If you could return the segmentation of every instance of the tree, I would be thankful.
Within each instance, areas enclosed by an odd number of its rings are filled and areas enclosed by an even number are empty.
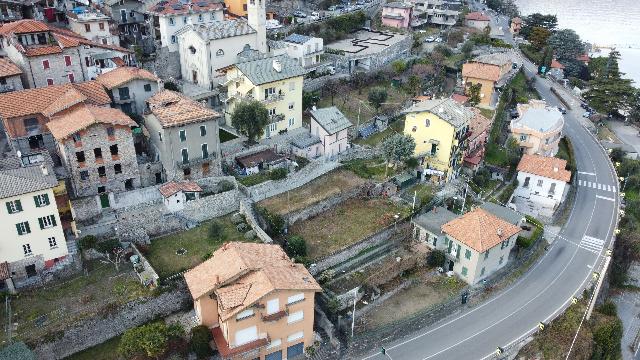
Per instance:
[[[419,94],[422,87],[422,79],[415,75],[412,75],[408,77],[407,87],[412,95],[414,95]]]
[[[618,62],[620,55],[619,51],[613,50],[609,55],[608,61],[606,66],[600,74],[589,82],[590,88],[584,95],[590,106],[599,112],[605,114],[611,114],[617,111],[625,110],[629,110],[636,104],[631,104],[635,99],[637,90],[632,85],[632,80],[621,77],[625,75],[619,71]]]
[[[322,89],[323,93],[326,92],[331,98],[331,105],[334,106],[334,101],[335,95],[337,95],[339,90],[338,83],[339,82],[333,79],[329,79],[324,85]]]
[[[427,259],[427,264],[432,267],[440,267],[444,266],[444,263],[446,259],[444,252],[440,250],[433,250],[429,255]]]
[[[397,60],[393,62],[392,61],[391,66],[395,73],[399,75],[403,73],[407,70],[407,63],[403,60]]]
[[[307,245],[305,240],[300,236],[291,236],[286,243],[285,250],[287,254],[291,257],[305,257],[307,254]]]
[[[472,106],[476,106],[481,100],[481,85],[482,84],[478,83],[477,84],[473,84],[467,88],[467,94],[469,97],[469,104]]]
[[[209,237],[216,242],[219,242],[224,240],[224,231],[220,223],[216,221],[214,221],[210,224],[209,231]]]
[[[155,322],[127,330],[122,336],[118,348],[118,352],[122,355],[128,357],[139,355],[145,355],[153,358],[157,358],[164,353],[167,347],[167,343],[169,339],[181,336],[184,331],[177,325],[168,326],[163,322]]]
[[[462,54],[463,54],[465,59],[467,59],[471,58],[472,53],[474,46],[474,45],[473,41],[466,41],[463,45],[461,49]]]
[[[315,104],[316,104],[319,99],[316,92],[303,92],[302,101],[303,110],[309,109],[310,108]],[[333,94],[332,96],[332,105],[333,103]]]
[[[211,332],[205,325],[200,325],[195,327],[191,330],[190,349],[194,352],[199,359],[205,358],[211,355],[212,351],[209,345],[210,340],[211,342],[212,336]]]
[[[521,151],[520,147],[516,139],[512,137],[510,137],[507,142],[506,147],[508,159],[511,166],[517,166],[517,165],[520,160],[522,154]]]
[[[521,29],[520,34],[528,40],[531,33],[534,28],[538,27],[546,29],[550,31],[554,31],[557,27],[558,23],[556,15],[544,15],[539,13],[535,13],[530,15],[523,18],[523,24]]]
[[[101,253],[104,257],[100,260],[105,263],[112,263],[115,267],[116,271],[119,271],[119,267],[123,260],[124,260],[125,250],[117,239],[110,239],[96,244],[96,250]]]
[[[621,357],[621,341],[623,333],[623,328],[621,320],[616,317],[606,317],[601,319],[594,325],[593,334],[594,346],[592,359],[604,360],[609,359],[616,359]]]
[[[632,96],[631,101],[631,107],[628,118],[629,121],[638,122],[640,122],[640,89],[636,89],[635,94]]]
[[[539,51],[547,45],[548,40],[552,33],[547,29],[540,27],[536,27],[532,29],[532,30],[530,35],[528,39],[534,48]]]
[[[269,116],[268,111],[262,103],[256,100],[244,101],[238,104],[234,110],[231,117],[232,126],[248,138],[249,143],[254,143],[255,139],[262,136],[265,128],[269,122]]]
[[[416,146],[414,138],[408,135],[397,133],[386,138],[381,144],[383,156],[389,165],[396,165],[412,156]],[[385,169],[385,177],[387,171],[388,165]]]
[[[369,90],[368,97],[369,102],[375,107],[376,111],[376,113],[378,113],[380,108],[386,100],[387,100],[388,96],[387,90],[383,87],[374,87]]]
[[[580,38],[580,37],[574,30],[568,29],[563,29],[555,32],[550,36],[547,42],[549,46],[553,49],[558,60],[564,64],[566,61],[575,61],[577,57],[584,54],[586,45]]]

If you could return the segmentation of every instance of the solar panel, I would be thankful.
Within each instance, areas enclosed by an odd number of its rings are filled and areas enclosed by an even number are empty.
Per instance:
[[[377,128],[375,124],[371,124],[360,130],[360,135],[364,138],[366,138],[377,132]]]

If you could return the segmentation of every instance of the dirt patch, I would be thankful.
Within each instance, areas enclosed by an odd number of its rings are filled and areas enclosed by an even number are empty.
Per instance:
[[[295,211],[303,209],[313,204],[326,199],[337,194],[350,190],[365,183],[365,181],[350,171],[346,170],[337,170],[316,179],[301,187],[286,193],[260,201],[259,205],[266,208],[272,212],[282,215]]]

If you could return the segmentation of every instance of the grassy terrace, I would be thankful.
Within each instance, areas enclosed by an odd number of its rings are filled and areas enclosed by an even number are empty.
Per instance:
[[[294,235],[300,235],[306,240],[310,259],[318,259],[357,242],[387,226],[395,223],[394,215],[399,213],[401,218],[409,214],[409,208],[400,206],[387,199],[374,199],[368,200],[359,198],[349,200],[320,215],[307,220],[298,222],[290,228],[290,233]]]
[[[289,192],[259,202],[259,205],[266,208],[270,211],[281,215],[302,209],[317,202],[321,201],[344,191],[348,191],[364,183],[365,181],[351,172],[346,170],[337,170],[316,179],[303,186]]]
[[[120,340],[119,336],[109,340],[105,342],[68,357],[66,360],[118,360],[123,358],[117,354],[118,347]]]
[[[391,123],[388,128],[383,131],[374,134],[366,138],[359,138],[354,141],[356,143],[362,145],[376,146],[382,142],[385,138],[396,133],[403,133],[405,124],[404,119],[400,119]]]
[[[243,234],[237,231],[231,220],[231,216],[226,216],[204,222],[200,225],[192,229],[162,237],[152,240],[145,255],[160,277],[164,278],[193,267],[204,261],[205,256],[212,253],[221,246],[224,242],[233,241],[245,241]],[[212,238],[209,233],[213,222],[216,222],[221,225],[223,235],[217,239]],[[185,249],[186,253],[182,255],[175,254],[178,249]]]
[[[385,178],[385,171],[386,163],[383,159],[377,158],[368,159],[367,160],[361,159],[353,160],[345,163],[345,168],[350,170],[358,176],[365,179],[371,179],[381,181],[386,180],[386,178],[391,177],[395,175],[395,169],[390,167],[387,171],[387,175]]]

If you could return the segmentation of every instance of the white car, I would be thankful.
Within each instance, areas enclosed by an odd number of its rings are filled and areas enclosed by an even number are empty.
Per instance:
[[[433,36],[427,36],[429,37],[425,38],[425,42],[430,43],[436,41],[436,38]]]
[[[443,39],[439,37],[435,39],[435,42],[440,43],[444,40]]]

